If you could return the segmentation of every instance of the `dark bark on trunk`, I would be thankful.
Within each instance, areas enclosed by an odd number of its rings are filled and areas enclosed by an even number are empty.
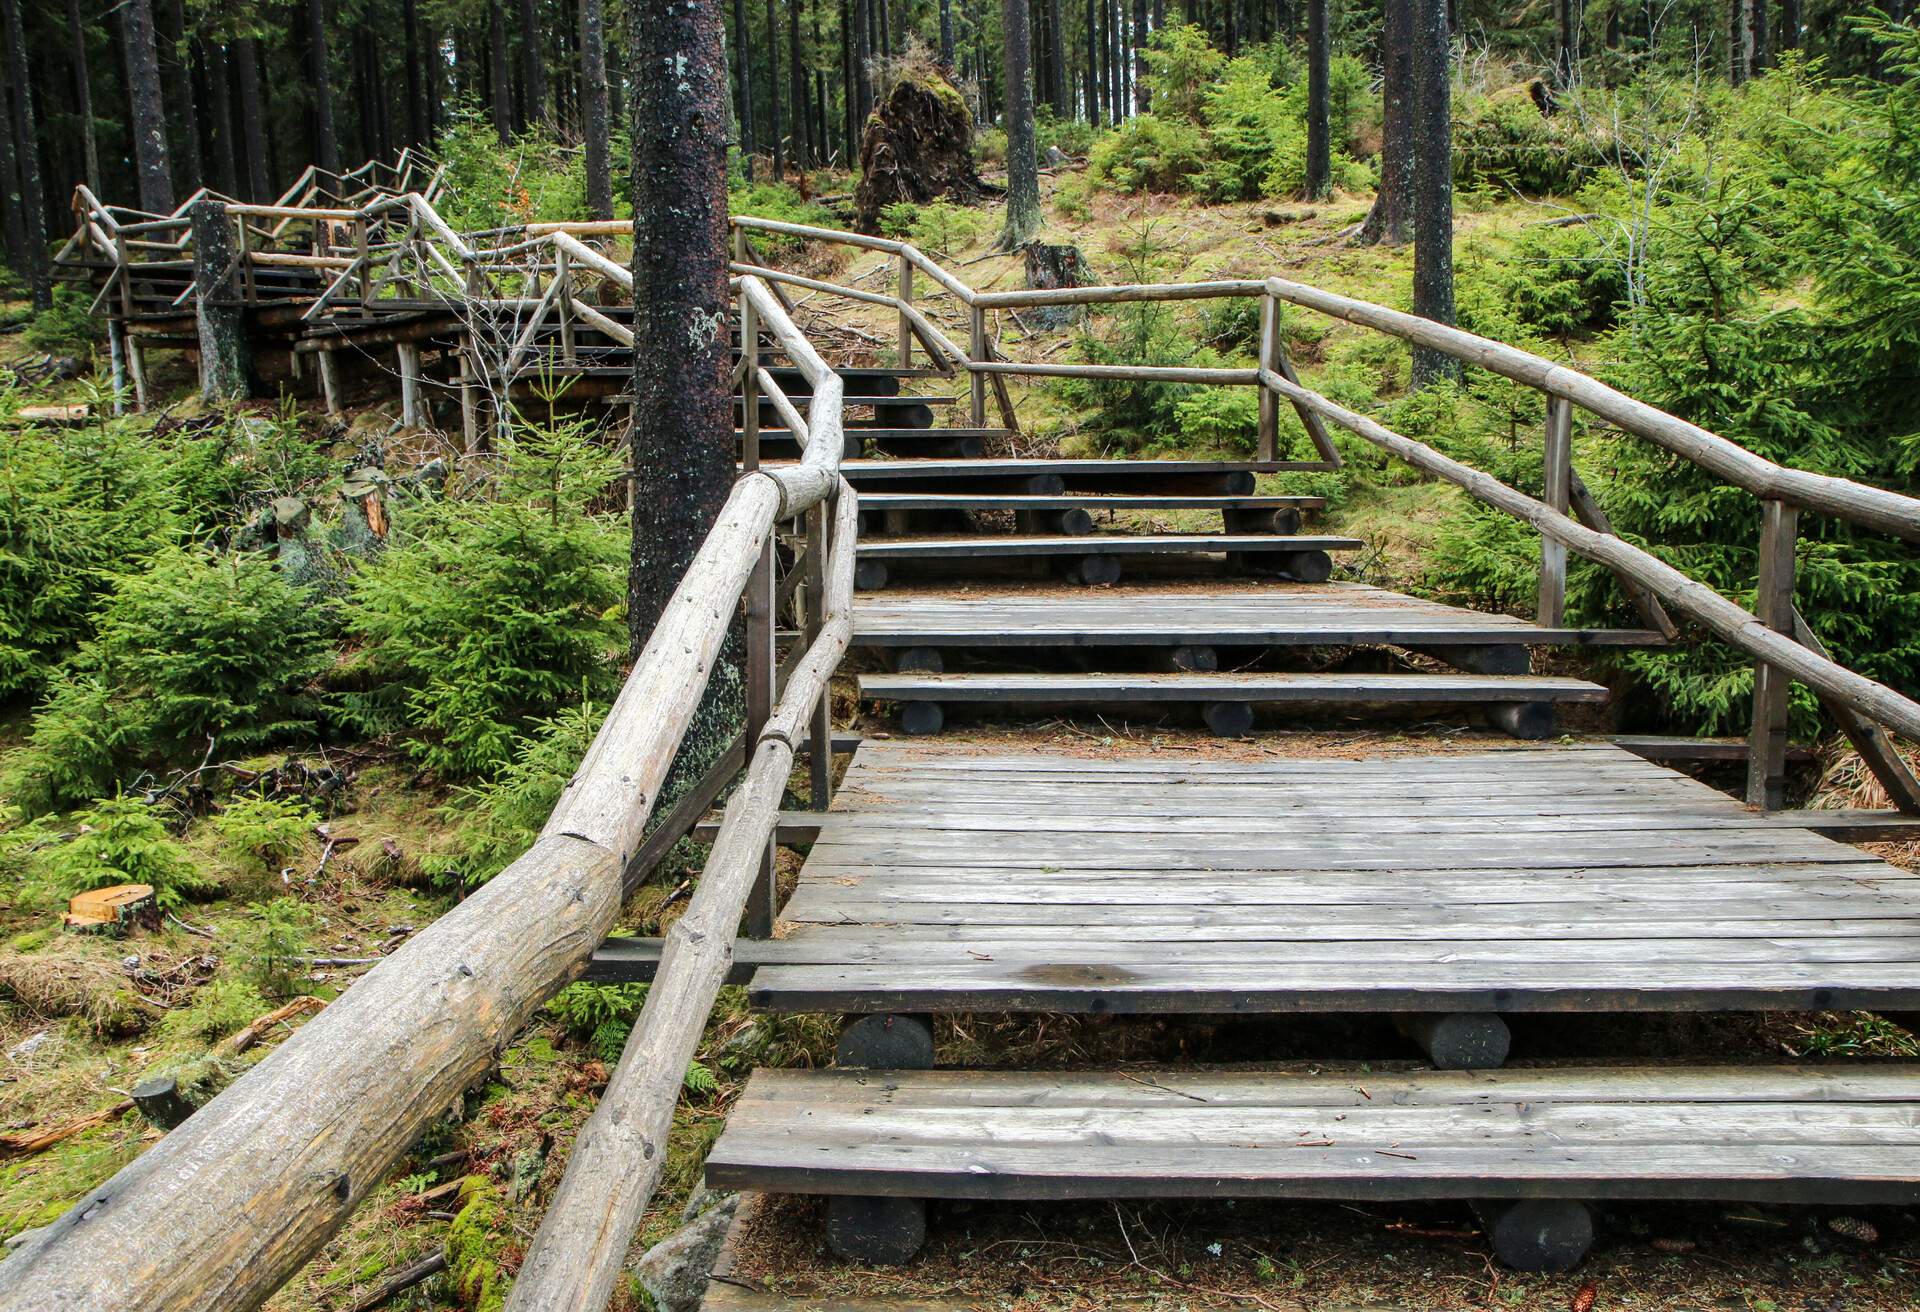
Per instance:
[[[789,109],[792,125],[793,157],[796,167],[803,168],[817,161],[809,103],[809,82],[803,47],[801,25],[801,0],[788,0]]]
[[[753,180],[753,165],[752,154],[755,143],[749,34],[744,0],[734,0],[733,11],[735,40],[733,49],[735,76],[737,87],[737,141],[747,180]]]
[[[1800,0],[1782,0],[1780,12],[1780,28],[1778,36],[1778,45],[1781,50],[1793,50],[1799,48],[1802,17]]]
[[[200,394],[207,400],[243,399],[249,395],[249,365],[241,291],[235,261],[234,233],[221,203],[208,197],[191,206],[194,259],[195,308],[200,360]]]
[[[504,12],[500,0],[490,0],[488,7],[489,30],[487,43],[488,51],[488,76],[492,121],[499,139],[504,143],[513,136],[513,120],[510,73]]]
[[[272,200],[268,147],[264,135],[266,116],[260,83],[257,44],[253,38],[235,41],[234,54],[239,92],[243,153],[246,161],[248,196],[257,203]]]
[[[1096,128],[1101,127],[1102,119],[1099,92],[1098,53],[1098,41],[1096,11],[1096,0],[1086,0],[1086,41],[1084,79],[1085,113],[1089,122]]]
[[[543,28],[533,0],[519,0],[519,17],[522,30],[523,80],[527,99],[523,109],[527,123],[551,126],[552,118],[544,55]]]
[[[1445,324],[1454,323],[1454,288],[1452,246],[1453,210],[1450,125],[1450,37],[1445,0],[1416,0],[1415,49],[1414,145],[1416,202],[1414,223],[1416,235],[1413,309],[1417,315]],[[1460,376],[1458,361],[1443,353],[1415,348],[1413,378],[1415,386]]]
[[[1042,226],[1036,157],[1028,0],[1002,0],[1004,72],[1006,80],[1006,116],[1008,184],[1005,225],[997,243],[1002,250],[1013,250],[1034,239]]]
[[[314,162],[328,179],[325,185],[338,189],[340,159],[331,76],[331,60],[325,0],[306,0],[305,9],[307,28],[309,68],[313,97],[315,144]]]
[[[421,47],[417,0],[403,0],[402,9],[404,52],[403,58],[407,112],[407,140],[410,145],[424,146],[431,136],[425,99],[424,82],[431,64],[431,55]]]
[[[230,67],[228,52],[218,44],[209,43],[206,47],[205,61],[209,96],[209,117],[213,129],[210,144],[214,174],[218,188],[227,196],[239,196],[240,188]]]
[[[1068,118],[1072,110],[1070,84],[1068,78],[1063,27],[1063,13],[1060,0],[1047,0],[1047,34],[1049,61],[1048,98],[1058,120]]]
[[[610,125],[606,68],[603,0],[580,0],[580,16],[587,202],[591,218],[607,221],[613,217],[613,200],[609,152]]]
[[[840,0],[839,10],[841,33],[842,110],[845,154],[849,162],[858,158],[859,144],[856,127],[858,119],[858,102],[854,69],[855,51],[853,32],[853,11],[849,0]]]
[[[1412,89],[1413,79],[1413,11],[1418,0],[1386,0],[1382,41],[1383,87],[1383,139],[1379,185],[1374,204],[1357,238],[1361,243],[1400,245],[1409,240],[1413,205]]]
[[[1727,31],[1727,70],[1730,84],[1738,87],[1747,80],[1749,67],[1748,30],[1747,10],[1753,0],[1729,0]]]
[[[180,148],[172,153],[172,161],[178,171],[176,193],[188,194],[203,184],[204,177],[186,36],[186,20],[182,0],[168,0],[166,11],[166,30],[161,39],[163,89],[173,132]]]
[[[1146,0],[1133,0],[1133,72],[1129,76],[1133,81],[1133,112],[1146,114]]]
[[[1574,80],[1583,0],[1555,0],[1557,24],[1557,43],[1555,67],[1557,85],[1564,87],[1571,86]]]
[[[127,0],[121,12],[130,104],[130,128],[134,146],[140,208],[153,213],[170,214],[175,206],[151,0]]]
[[[14,164],[20,183],[17,201],[21,214],[25,245],[23,262],[34,308],[41,311],[51,307],[51,276],[47,238],[45,200],[28,61],[19,0],[3,0],[7,63],[12,89],[12,120],[10,127],[14,142]]]
[[[779,181],[785,177],[785,154],[782,129],[780,55],[780,38],[776,0],[765,0],[767,42],[768,132],[774,181]]]
[[[954,39],[951,0],[939,0],[938,10],[939,20],[939,59],[943,66],[952,70],[954,59]]]
[[[632,553],[628,592],[631,646],[637,656],[725,501],[734,478],[736,444],[730,383],[727,202],[727,80],[719,6],[636,0],[629,6],[628,59],[633,78],[631,131],[635,195],[634,384]],[[737,639],[715,667],[705,698],[676,757],[663,802],[705,772],[743,717],[743,691]],[[674,240],[655,240],[660,231],[671,231]]]
[[[1768,68],[1772,61],[1769,25],[1769,0],[1750,0],[1749,11],[1749,72],[1751,76],[1758,76]]]
[[[1307,145],[1305,191],[1309,200],[1325,200],[1331,193],[1331,155],[1329,95],[1330,37],[1328,26],[1327,0],[1308,0],[1307,54],[1308,58]]]
[[[76,113],[81,121],[85,179],[91,189],[98,193],[101,183],[97,127],[94,113],[86,34],[83,24],[78,0],[67,0],[66,15]]]
[[[24,262],[27,243],[25,218],[21,185],[19,181],[8,97],[0,87],[0,117],[8,121],[0,126],[0,235],[4,235],[4,254],[8,264],[17,268]]]
[[[431,146],[437,137],[443,116],[442,100],[444,81],[441,34],[436,27],[429,25],[424,29],[425,71],[424,84],[426,120],[426,139],[423,144]]]
[[[866,119],[874,107],[874,96],[870,73],[872,0],[854,0],[852,17],[854,42],[852,53],[853,86],[855,93],[855,129],[853,146],[857,157]]]

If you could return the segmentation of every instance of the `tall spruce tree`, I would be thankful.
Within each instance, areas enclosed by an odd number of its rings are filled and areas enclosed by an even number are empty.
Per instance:
[[[1451,36],[1447,0],[1415,0],[1414,47],[1414,83],[1411,142],[1415,159],[1415,230],[1414,313],[1444,324],[1454,323],[1453,214],[1450,101],[1451,79]],[[1452,356],[1416,347],[1413,362],[1413,381],[1416,386],[1459,376],[1459,363]]]
[[[175,204],[152,7],[152,0],[125,0],[121,15],[132,138],[134,149],[140,208],[153,214],[171,214]]]
[[[583,133],[585,141],[586,197],[591,218],[601,220],[613,219],[613,200],[610,164],[610,127],[603,4],[601,0],[580,0],[580,27],[582,70]]]
[[[1419,0],[1385,0],[1381,46],[1383,113],[1383,138],[1379,181],[1373,206],[1355,239],[1365,244],[1401,245],[1410,240],[1414,200],[1414,158],[1412,136],[1414,65],[1414,11]]]
[[[1015,250],[1037,237],[1042,221],[1038,184],[1031,68],[1031,41],[1027,0],[1002,0],[1008,178],[1005,224],[996,244],[1003,250]]]
[[[24,258],[33,307],[41,311],[51,306],[51,279],[46,236],[46,209],[28,58],[19,0],[0,0],[4,13],[6,60],[12,88],[12,122],[7,128],[13,133],[25,243]]]
[[[727,200],[728,85],[720,10],[716,4],[677,4],[670,0],[630,0],[627,51],[632,78],[631,129],[634,199],[634,381],[632,554],[628,588],[630,634],[636,655],[643,647],[728,496],[734,477],[735,455],[729,323]],[[669,792],[700,776],[730,740],[744,710],[736,644],[726,669],[716,669],[687,739],[675,760]]]
[[[1327,0],[1308,0],[1308,37],[1307,151],[1304,189],[1309,200],[1326,199],[1332,191],[1329,88],[1330,64],[1330,36],[1328,28]]]

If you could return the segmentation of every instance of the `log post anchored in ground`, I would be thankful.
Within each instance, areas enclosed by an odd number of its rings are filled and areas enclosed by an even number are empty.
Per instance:
[[[199,348],[200,391],[207,401],[243,399],[249,395],[249,363],[244,308],[233,230],[223,203],[210,197],[193,204],[191,215],[194,252],[194,290]]]

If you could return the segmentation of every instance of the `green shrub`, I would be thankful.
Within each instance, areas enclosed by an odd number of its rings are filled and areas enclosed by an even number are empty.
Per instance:
[[[1453,117],[1453,165],[1456,185],[1463,189],[1516,191],[1524,195],[1564,195],[1575,191],[1608,163],[1603,149],[1580,129],[1578,115],[1564,114],[1550,119],[1542,115],[1523,85],[1488,94],[1464,94],[1455,98]]]
[[[970,245],[988,233],[993,219],[986,212],[957,204],[946,199],[917,204],[909,201],[896,202],[884,208],[881,214],[882,234],[905,239],[926,253],[949,258],[957,251]]]
[[[617,449],[594,445],[579,425],[524,428],[505,442],[503,471],[493,498],[424,505],[397,526],[386,551],[368,563],[354,579],[348,629],[364,643],[355,668],[374,688],[348,699],[349,715],[371,732],[407,731],[409,752],[430,769],[453,775],[490,775],[510,762],[518,732],[581,698],[611,693],[626,635],[615,611],[623,600],[628,537],[616,519],[588,511],[617,475],[621,461]]]
[[[31,813],[113,791],[115,783],[137,768],[160,768],[202,758],[209,752],[255,748],[315,729],[319,704],[310,682],[331,662],[321,621],[307,592],[286,581],[266,559],[252,555],[219,555],[195,549],[167,548],[155,555],[147,572],[121,575],[99,613],[98,631],[57,674],[33,721],[29,743],[5,781],[16,802]]]
[[[215,978],[198,989],[187,1006],[170,1012],[162,1022],[162,1033],[166,1038],[188,1040],[204,1044],[216,1041],[240,1030],[269,1009],[259,990],[246,980],[230,974]]]
[[[29,879],[49,897],[63,902],[84,891],[126,883],[152,885],[161,907],[178,907],[187,897],[211,891],[213,884],[197,870],[187,849],[171,835],[163,819],[151,806],[133,797],[106,798],[73,815],[51,842],[37,843],[51,832],[49,825],[11,836],[18,851],[30,844]]]
[[[1036,106],[1035,115],[1036,151],[1044,161],[1048,148],[1054,148],[1070,158],[1084,157],[1091,148],[1098,133],[1091,123],[1071,116],[1064,118],[1059,117],[1050,104],[1043,103]]]
[[[197,534],[231,534],[238,524],[277,496],[309,494],[332,476],[338,465],[325,443],[303,429],[299,413],[289,402],[277,416],[230,412],[209,430],[177,442],[172,457],[173,476],[186,514]]]
[[[1206,147],[1200,129],[1188,123],[1145,112],[1103,136],[1090,153],[1087,174],[1096,185],[1120,192],[1179,192],[1192,190],[1197,176],[1206,163]]]
[[[86,359],[101,334],[100,323],[91,312],[91,297],[87,291],[68,285],[55,287],[52,307],[34,316],[23,331],[24,341],[34,350],[57,355],[70,355]]]
[[[309,959],[312,951],[311,937],[319,926],[319,916],[308,906],[292,897],[282,896],[265,903],[249,904],[252,919],[235,930],[236,953],[246,981],[267,998],[283,999],[307,992],[312,983]]]
[[[648,986],[644,984],[607,985],[579,982],[567,986],[547,1004],[547,1010],[560,1021],[568,1036],[577,1042],[588,1043],[605,1061],[618,1061],[646,999]]]
[[[1255,448],[1258,436],[1259,391],[1244,387],[1204,387],[1174,404],[1174,421],[1183,449],[1249,455]]]
[[[836,229],[842,226],[831,210],[802,197],[796,188],[784,182],[761,181],[734,187],[729,194],[729,212],[734,215],[742,215],[807,226]],[[765,255],[783,254],[798,250],[805,238],[756,230],[752,235],[755,246]]]
[[[525,852],[534,842],[604,719],[605,707],[586,702],[539,722],[515,741],[511,760],[491,781],[459,789],[445,814],[459,823],[451,852],[427,857],[422,864],[430,875],[455,878],[469,888],[484,883]]]
[[[66,432],[0,425],[0,697],[34,691],[92,630],[93,613],[120,573],[141,569],[153,554],[182,535],[184,522],[167,452],[135,421],[118,421]]]
[[[255,797],[237,797],[215,816],[212,823],[223,852],[238,865],[257,873],[277,872],[305,847],[320,816],[303,802]]]

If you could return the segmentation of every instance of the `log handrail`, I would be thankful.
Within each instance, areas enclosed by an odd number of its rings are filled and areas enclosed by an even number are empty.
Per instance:
[[[746,889],[729,872],[741,848],[769,841],[783,783],[804,721],[817,713],[847,640],[857,502],[840,477],[842,386],[762,281],[748,274],[736,282],[743,300],[812,384],[802,460],[741,475],[600,728],[534,845],[501,873],[376,966],[266,1059],[0,1263],[0,1312],[56,1307],[114,1312],[255,1308],[320,1248],[446,1106],[481,1077],[542,1003],[579,974],[612,927],[622,900],[622,880],[732,624],[737,604],[778,523],[836,504],[830,585],[810,601],[817,632],[758,740],[722,842],[621,1064],[620,1096],[654,1123],[671,1116],[681,1076],[720,982]],[[625,1197],[643,1207],[652,1186],[638,1160]],[[681,1053],[662,1086],[652,1055]]]

